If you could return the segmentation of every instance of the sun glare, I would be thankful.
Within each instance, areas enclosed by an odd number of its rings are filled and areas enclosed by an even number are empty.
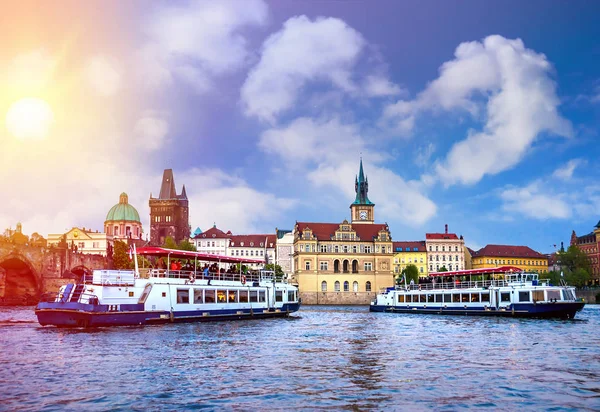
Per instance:
[[[23,98],[13,103],[7,112],[6,117],[6,129],[15,137],[23,140],[32,139],[38,140],[43,139],[47,136],[51,126],[54,121],[54,115],[48,103],[42,99],[36,98]]]

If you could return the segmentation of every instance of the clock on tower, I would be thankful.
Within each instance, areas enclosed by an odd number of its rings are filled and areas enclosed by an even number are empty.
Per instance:
[[[354,202],[350,206],[352,223],[373,223],[374,219],[374,204],[369,200],[367,195],[368,191],[368,180],[364,174],[363,169],[362,160],[361,158],[359,174],[355,180],[355,185],[356,197]]]

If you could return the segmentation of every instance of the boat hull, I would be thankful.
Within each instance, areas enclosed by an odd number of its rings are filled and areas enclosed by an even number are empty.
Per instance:
[[[91,305],[84,305],[80,308],[67,308],[61,303],[50,304],[38,305],[35,312],[39,323],[43,326],[52,325],[58,327],[77,327],[82,328],[116,326],[131,326],[172,323],[207,322],[214,321],[256,319],[279,317],[286,317],[299,310],[300,303],[286,304],[281,308],[273,309],[254,309],[250,308],[238,309],[208,310],[182,311],[175,312],[161,311],[126,311],[120,312],[98,311]]]
[[[576,313],[582,310],[585,305],[585,302],[552,302],[550,303],[522,304],[514,304],[505,308],[493,308],[482,306],[448,307],[440,306],[414,306],[404,305],[400,306],[380,305],[370,305],[370,312],[404,313],[421,314],[455,315],[468,316],[493,316],[508,317],[531,318],[552,318],[571,319],[575,317]]]

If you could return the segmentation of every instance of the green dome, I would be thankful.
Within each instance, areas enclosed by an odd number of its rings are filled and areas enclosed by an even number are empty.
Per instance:
[[[132,206],[128,202],[128,196],[125,192],[121,193],[119,203],[113,206],[109,211],[106,218],[106,221],[130,221],[141,222],[138,211]]]

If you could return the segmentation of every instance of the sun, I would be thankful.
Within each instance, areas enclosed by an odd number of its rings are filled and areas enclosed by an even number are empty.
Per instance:
[[[39,98],[28,97],[18,100],[12,104],[7,112],[5,121],[7,130],[11,134],[17,138],[25,140],[41,140],[46,138],[54,121],[54,114],[49,104],[45,101]]]

